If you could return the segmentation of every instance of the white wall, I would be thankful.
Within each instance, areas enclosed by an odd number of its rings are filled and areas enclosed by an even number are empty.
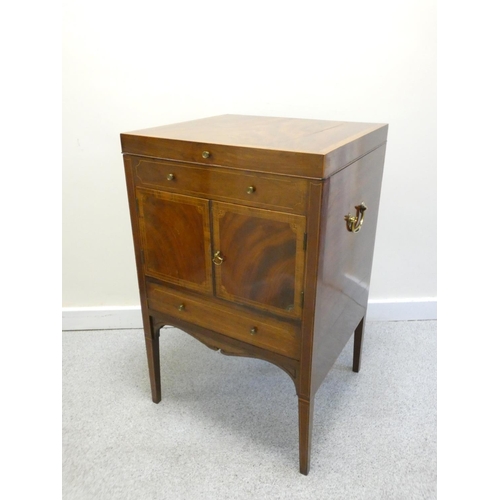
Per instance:
[[[63,55],[63,307],[138,305],[139,301],[119,137],[120,132],[226,113],[389,123],[389,136],[370,297],[371,301],[418,299],[436,296],[436,6],[434,0],[324,1],[295,2],[291,1],[172,1],[112,2],[104,0],[64,0]]]

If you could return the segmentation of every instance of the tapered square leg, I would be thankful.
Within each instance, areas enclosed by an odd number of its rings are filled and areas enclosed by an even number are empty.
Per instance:
[[[161,401],[161,390],[160,367],[159,338],[160,334],[159,329],[154,329],[150,323],[146,329],[145,327],[145,337],[147,357],[152,397],[153,402],[158,403]]]
[[[359,372],[360,368],[364,330],[365,317],[363,317],[355,330],[354,335],[354,340],[353,363],[353,372]]]
[[[312,437],[313,413],[314,409],[314,399],[306,399],[299,397],[299,450],[300,472],[305,475],[309,474],[310,464],[311,443]]]

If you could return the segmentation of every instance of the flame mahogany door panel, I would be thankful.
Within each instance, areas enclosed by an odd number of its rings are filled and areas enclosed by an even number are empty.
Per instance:
[[[212,274],[209,213],[209,201],[202,199],[160,191],[137,188],[137,203],[144,270],[146,275],[193,290],[205,293],[212,293]]]
[[[301,317],[304,267],[305,217],[296,215],[217,202],[212,202],[213,243],[215,252],[220,252],[220,258],[214,261],[220,264],[215,266],[215,287],[217,296],[240,304],[247,305],[292,318]]]

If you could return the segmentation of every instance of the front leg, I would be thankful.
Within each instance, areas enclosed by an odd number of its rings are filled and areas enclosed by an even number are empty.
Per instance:
[[[161,401],[161,387],[160,364],[159,340],[161,327],[157,327],[153,325],[153,317],[148,317],[147,323],[145,322],[144,328],[149,375],[153,402],[158,403]]]
[[[314,396],[307,398],[298,397],[299,406],[299,450],[300,472],[305,475],[308,475],[310,467],[311,441],[312,439],[313,414],[314,408]]]

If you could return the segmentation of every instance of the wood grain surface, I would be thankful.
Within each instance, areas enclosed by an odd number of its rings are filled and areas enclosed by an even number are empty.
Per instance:
[[[209,211],[209,202],[203,199],[152,190],[137,188],[137,195],[138,212],[145,274],[206,293],[212,293],[210,226]]]
[[[325,178],[375,149],[386,141],[387,125],[367,123],[235,115],[222,115],[198,120],[163,126],[121,134],[122,152],[135,155],[230,167],[236,169],[266,172],[310,178]],[[205,151],[210,154],[206,157],[202,156]]]
[[[147,284],[148,306],[152,309],[211,330],[220,331],[231,337],[256,346],[267,349],[282,355],[295,359],[299,359],[300,337],[300,327],[294,323],[260,315],[249,311],[245,312],[240,309],[236,310],[229,304],[224,305],[220,302],[212,301],[154,283]]]
[[[214,250],[221,251],[225,261],[215,268],[216,295],[238,303],[254,306],[282,315],[298,318],[302,315],[301,295],[303,289],[305,217],[266,210],[245,207],[217,202],[212,202]]]
[[[212,168],[205,166],[188,165],[177,162],[144,159],[131,156],[131,160],[134,164],[135,180],[137,186],[162,190],[199,197],[206,197],[217,201],[232,202],[245,205],[301,214],[305,212],[305,197],[308,186],[308,180],[304,179],[251,172],[224,168]],[[253,189],[248,192],[251,186]]]

